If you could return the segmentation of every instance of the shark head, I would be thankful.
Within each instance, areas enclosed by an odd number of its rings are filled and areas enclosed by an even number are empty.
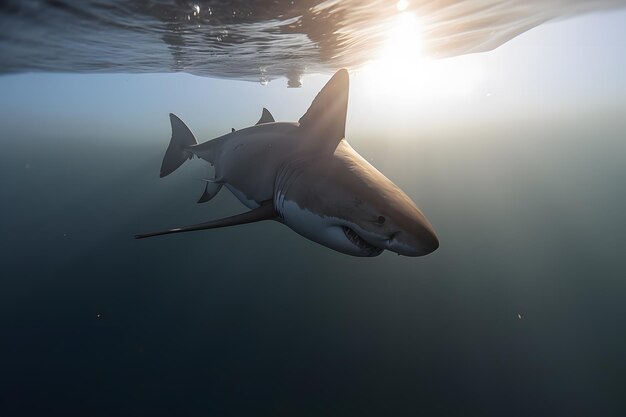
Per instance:
[[[300,140],[303,145],[303,157],[284,167],[277,179],[274,204],[284,223],[305,237],[343,253],[358,256],[376,256],[386,250],[407,256],[422,256],[435,251],[439,246],[439,241],[430,223],[416,205],[404,192],[357,153],[345,139],[345,127],[347,111],[349,78],[346,70],[339,70],[317,96],[304,116],[299,120]]]
[[[350,220],[342,222],[342,230],[352,245],[358,248],[361,256],[375,256],[386,250],[402,255],[412,257],[423,256],[434,252],[439,246],[439,240],[432,226],[419,209],[409,200],[403,200],[400,205],[392,205],[388,204],[381,209],[375,208],[378,206],[364,203],[362,209],[354,212]],[[332,245],[335,242],[328,242]]]
[[[338,146],[332,155],[314,155],[305,163],[299,162],[285,169],[277,183],[279,187],[275,205],[285,224],[300,234],[329,248],[355,256],[376,256],[387,250],[406,256],[422,256],[434,252],[439,246],[439,241],[433,227],[411,199],[398,187],[363,158],[344,140]]]
[[[439,240],[431,224],[412,200],[399,188],[355,152],[344,141],[338,149],[334,157],[340,160],[350,158],[349,169],[350,175],[343,180],[327,184],[325,191],[319,191],[334,199],[334,207],[325,207],[337,221],[349,243],[364,256],[375,256],[386,250],[402,255],[414,257],[427,255],[439,248]],[[338,242],[326,242],[330,246],[337,243],[343,246],[340,238]]]
[[[336,236],[336,239],[325,242],[328,247],[358,256],[376,256],[386,250],[402,255],[412,257],[423,256],[434,252],[439,246],[439,241],[431,225],[422,213],[414,207],[387,207],[387,210],[380,210],[373,212],[369,210],[363,210],[360,216],[353,216],[352,219],[336,222],[345,236]],[[350,245],[353,247],[346,251],[345,247]],[[375,216],[376,212],[387,214]]]

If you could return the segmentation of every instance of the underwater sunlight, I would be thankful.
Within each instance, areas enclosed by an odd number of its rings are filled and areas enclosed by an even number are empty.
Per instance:
[[[474,60],[444,59],[434,59],[426,54],[422,49],[423,30],[418,17],[412,12],[403,11],[382,30],[386,35],[386,39],[379,51],[375,54],[375,58],[364,65],[355,72],[367,86],[367,91],[373,99],[391,99],[397,102],[410,101],[414,95],[427,96],[437,96],[444,95],[451,96],[468,94],[480,80],[482,75],[482,69],[479,63]]]

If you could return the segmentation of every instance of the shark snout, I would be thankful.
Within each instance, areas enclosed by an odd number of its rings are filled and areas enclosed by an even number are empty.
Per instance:
[[[399,231],[393,235],[389,242],[389,249],[394,252],[400,255],[415,257],[419,256],[423,256],[431,253],[438,249],[439,245],[438,237],[430,225],[420,225],[417,229],[410,232],[404,231]]]

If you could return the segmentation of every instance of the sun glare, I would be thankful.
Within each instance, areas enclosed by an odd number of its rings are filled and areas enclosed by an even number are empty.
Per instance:
[[[409,4],[407,0],[399,0],[396,6],[398,11],[405,11]]]
[[[377,58],[369,62],[357,72],[367,81],[369,93],[376,96],[391,96],[395,98],[409,97],[417,94],[422,95],[437,95],[441,94],[464,95],[470,92],[480,79],[480,69],[475,64],[470,65],[465,61],[462,66],[459,60],[455,59],[433,60],[424,55],[422,47],[422,29],[418,19],[414,13],[402,10],[396,17],[388,31],[387,39]],[[398,10],[406,8],[405,4],[398,3]]]

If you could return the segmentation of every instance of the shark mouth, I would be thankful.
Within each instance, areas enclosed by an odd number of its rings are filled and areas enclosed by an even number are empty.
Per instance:
[[[377,256],[381,254],[385,250],[372,245],[359,236],[355,231],[348,227],[342,225],[342,230],[349,241],[364,252],[365,256]]]

